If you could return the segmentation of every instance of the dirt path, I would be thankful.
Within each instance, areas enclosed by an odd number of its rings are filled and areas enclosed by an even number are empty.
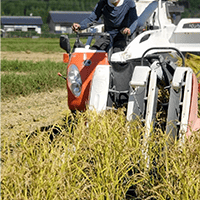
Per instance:
[[[29,52],[31,51],[23,52],[25,51],[17,52],[6,52],[2,51],[1,54],[1,59],[14,60],[20,60],[29,61],[31,60],[35,62],[39,61],[43,61],[49,59],[50,61],[61,62],[63,61],[63,53],[60,52],[56,53],[46,54],[48,53],[34,52]]]
[[[57,90],[50,93],[50,92],[41,93],[29,95],[28,97],[20,97],[1,102],[1,130],[2,134],[7,134],[13,132],[17,134],[23,131],[27,132],[31,132],[38,128],[42,126],[47,126],[55,123],[62,118],[64,113],[67,109],[67,96],[66,91],[62,90]]]
[[[42,126],[47,126],[53,124],[64,116],[63,113],[65,113],[68,108],[67,105],[67,93],[66,89],[59,89],[52,92],[46,92],[34,94],[30,95],[26,97],[19,97],[7,100],[1,102],[1,134],[11,135],[15,134],[19,134],[21,132],[25,132],[29,133],[33,131]],[[47,54],[40,55],[41,57],[38,56],[38,53],[32,53],[24,56],[24,60],[30,60],[34,58],[35,60],[39,61],[47,59],[60,60],[59,55],[55,54],[51,55]],[[23,56],[21,56],[21,53],[16,53],[9,52],[9,55],[2,51],[2,56],[7,59],[12,59],[13,54],[13,59],[20,58],[20,60],[23,60]]]

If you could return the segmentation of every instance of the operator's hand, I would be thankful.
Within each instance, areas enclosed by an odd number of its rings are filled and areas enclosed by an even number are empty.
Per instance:
[[[73,23],[72,28],[73,31],[77,33],[80,29],[80,24],[76,23]]]
[[[128,35],[131,35],[131,32],[129,28],[124,28],[121,32],[122,34],[130,36]]]

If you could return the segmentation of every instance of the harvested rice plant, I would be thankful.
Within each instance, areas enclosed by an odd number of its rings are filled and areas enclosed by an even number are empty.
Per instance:
[[[200,178],[200,160],[199,156],[200,146],[200,136],[199,132],[193,133],[192,137],[187,140],[183,147],[177,142],[171,144],[169,134],[168,136],[160,130],[153,131],[147,145],[143,146],[141,138],[144,132],[140,122],[127,122],[122,110],[117,112],[111,111],[100,115],[93,112],[78,113],[75,121],[73,115],[67,111],[64,118],[56,125],[47,131],[38,131],[32,134],[24,133],[7,137],[2,137],[2,167],[1,186],[3,199],[123,199],[127,198],[134,199],[198,199],[200,192],[199,184]],[[148,145],[148,159],[144,153]]]

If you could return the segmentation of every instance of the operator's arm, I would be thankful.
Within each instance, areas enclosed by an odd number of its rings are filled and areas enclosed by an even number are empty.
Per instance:
[[[96,5],[93,11],[89,17],[83,20],[80,24],[80,29],[82,30],[88,28],[88,24],[95,21],[98,21],[100,17],[102,14],[102,10],[105,4],[105,0],[100,0]]]
[[[137,18],[138,20],[138,18],[136,10],[136,9],[135,5],[134,7],[131,7],[129,11],[129,18],[130,22],[129,20],[130,25],[129,28],[132,35],[135,30],[137,26],[138,22]]]
[[[137,19],[138,19],[137,13],[136,11],[136,7],[134,2],[130,0],[128,3],[129,7],[128,13],[127,13],[125,18],[126,24],[121,30],[121,33],[127,35],[132,35],[136,28],[138,23]]]

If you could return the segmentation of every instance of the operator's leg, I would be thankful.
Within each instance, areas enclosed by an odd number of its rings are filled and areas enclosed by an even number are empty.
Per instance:
[[[110,36],[102,36],[98,39],[97,39],[93,45],[93,46],[90,47],[90,49],[95,50],[105,50],[105,52],[108,48],[110,44]]]
[[[113,53],[120,52],[120,51],[124,51],[125,47],[127,46],[126,37],[125,37],[121,35],[118,36],[118,35],[114,38],[113,45]]]
[[[125,39],[121,39],[117,40],[115,38],[113,46],[113,53],[120,52],[120,51],[124,51],[125,47],[126,47],[126,43]]]

